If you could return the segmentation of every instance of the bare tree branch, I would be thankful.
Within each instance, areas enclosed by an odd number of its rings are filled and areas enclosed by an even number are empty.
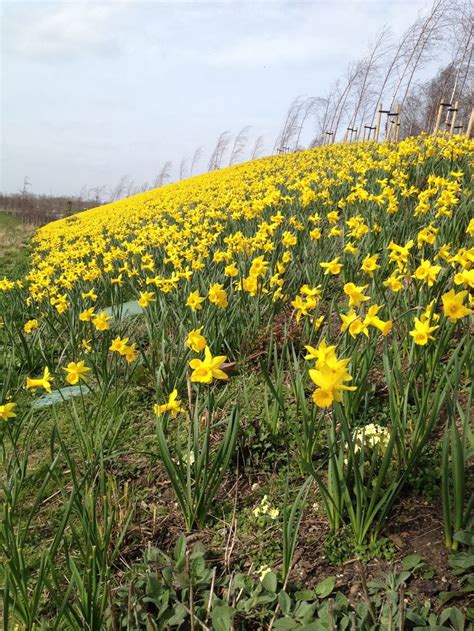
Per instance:
[[[172,166],[172,161],[166,161],[163,166],[161,171],[156,177],[153,183],[153,187],[155,188],[163,186],[170,178],[170,174]]]
[[[230,143],[230,131],[226,131],[221,133],[218,139],[215,147],[211,155],[208,165],[208,171],[216,170],[220,168],[222,162],[223,156],[228,147]]]
[[[192,162],[191,161],[190,176],[192,176],[193,175],[195,166],[196,166],[200,159],[202,155],[202,146],[199,146],[195,151],[193,155]]]
[[[259,153],[263,150],[264,142],[264,138],[261,134],[260,136],[258,136],[254,144],[251,154],[251,160],[253,160],[259,157]]]
[[[185,174],[187,163],[186,159],[187,158],[183,157],[180,164],[179,175],[179,180],[181,180],[185,179],[186,175]]]
[[[241,155],[247,143],[248,139],[248,133],[252,127],[246,126],[241,129],[234,141],[232,149],[230,154],[229,165],[230,166],[236,163]]]

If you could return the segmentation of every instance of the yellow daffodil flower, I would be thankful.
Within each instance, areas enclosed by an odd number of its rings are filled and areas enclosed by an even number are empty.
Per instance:
[[[85,376],[91,369],[85,366],[85,362],[81,360],[82,361],[76,362],[70,362],[63,370],[67,373],[66,380],[69,384],[74,385],[81,381],[87,381]]]
[[[207,345],[204,350],[205,352],[205,356],[204,360],[196,359],[191,360],[189,364],[193,371],[191,375],[191,381],[200,383],[209,384],[215,379],[227,380],[228,376],[221,368],[228,358],[225,356],[217,356],[213,357]]]

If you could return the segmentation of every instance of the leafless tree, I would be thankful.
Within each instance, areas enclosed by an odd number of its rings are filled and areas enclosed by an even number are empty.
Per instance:
[[[172,161],[166,161],[163,166],[160,172],[156,177],[153,183],[153,187],[155,188],[163,186],[170,178],[170,174],[172,166]]]
[[[199,146],[195,151],[193,155],[192,162],[191,161],[190,176],[192,176],[193,175],[195,166],[196,166],[200,159],[202,155],[202,146]]]
[[[466,105],[466,96],[472,95],[472,60],[474,49],[473,43],[474,25],[474,14],[472,0],[460,6],[458,10],[450,15],[450,24],[453,42],[453,48],[454,52],[453,56],[452,65],[455,70],[455,76],[451,91],[448,100],[451,104],[458,100],[461,108]],[[450,113],[446,112],[446,122]],[[465,112],[460,112],[461,116],[465,116]]]
[[[31,187],[31,183],[29,180],[28,176],[25,176],[24,179],[22,188],[20,191],[20,195],[24,197],[26,197],[28,194],[29,190],[27,190]]]
[[[128,197],[132,195],[135,189],[134,181],[130,178],[128,184],[126,197]]]
[[[350,121],[349,127],[360,130],[363,123],[364,116],[374,96],[373,85],[378,76],[379,67],[381,62],[385,57],[387,53],[387,42],[389,35],[389,30],[384,26],[377,37],[373,46],[366,57],[358,64],[358,75],[355,86],[355,93],[356,101],[352,117]]]
[[[409,93],[409,94],[406,100],[403,115],[401,119],[400,138],[402,138],[419,134],[424,128],[424,107],[423,92],[419,85]]]
[[[208,171],[219,169],[221,165],[224,155],[229,145],[231,140],[229,131],[224,131],[226,132],[222,132],[218,138],[216,145],[211,155],[208,165]]]
[[[331,115],[331,109],[334,105],[333,95],[334,97],[334,90],[331,86],[329,96],[323,98],[319,98],[318,104],[316,105],[314,114],[315,126],[315,134],[312,139],[309,146],[314,147],[324,144],[326,137],[326,133],[330,131],[328,128]]]
[[[320,97],[309,97],[304,102],[299,112],[299,118],[297,122],[297,131],[293,146],[293,150],[296,151],[301,149],[300,143],[303,131],[309,119],[317,116],[319,109],[322,105],[324,106],[326,100]]]
[[[298,134],[300,117],[305,106],[305,99],[299,96],[294,99],[289,108],[286,115],[282,129],[278,136],[274,145],[273,152],[281,153],[290,151],[291,146],[293,145]]]
[[[100,186],[96,186],[91,188],[88,195],[89,199],[91,196],[91,194],[94,195],[94,198],[97,205],[103,204],[102,203],[101,198],[104,192],[105,192],[106,187],[107,186],[104,185]]]
[[[185,173],[187,164],[186,158],[183,157],[180,164],[179,175],[179,179],[181,180],[185,179],[186,175]]]
[[[97,206],[97,199],[88,199],[86,192],[87,187],[83,188],[82,194],[75,196],[64,196],[42,195],[35,194],[27,190],[24,194],[25,186],[18,193],[10,194],[0,193],[0,206],[3,212],[19,217],[26,223],[30,223],[39,225],[64,217],[73,213]]]
[[[234,141],[230,155],[229,166],[235,164],[239,159],[248,141],[248,134],[251,128],[250,126],[244,126],[237,135]]]
[[[408,95],[416,72],[421,66],[423,61],[428,58],[430,53],[442,34],[443,28],[445,24],[446,10],[449,0],[435,0],[427,16],[420,18],[417,22],[408,43],[408,48],[406,52],[406,61],[397,84],[393,93],[390,109],[392,111],[397,100],[399,100],[402,109]]]
[[[288,110],[281,130],[277,138],[272,152],[282,153],[300,150],[303,148],[301,143],[305,127],[312,118],[317,118],[321,109],[327,109],[327,100],[320,97],[306,97],[298,96],[291,104]]]
[[[88,189],[86,185],[83,185],[78,195],[77,196],[78,199],[85,199],[87,194],[87,191]]]
[[[264,138],[262,135],[258,136],[253,146],[250,159],[253,160],[259,157],[259,153],[263,150],[264,142]]]
[[[390,87],[402,58],[407,43],[412,37],[413,32],[416,28],[416,24],[409,27],[400,40],[399,43],[391,57],[391,60],[385,72],[384,77],[379,89],[376,94],[374,101],[374,107],[372,117],[370,124],[373,128],[378,107],[384,97],[386,89]]]
[[[344,116],[347,114],[347,108],[350,102],[349,99],[352,90],[361,72],[361,62],[349,65],[344,86],[340,92],[335,106],[333,115],[330,124],[330,128],[334,135],[333,137],[336,138],[339,128]]]
[[[472,44],[472,35],[471,38],[471,43],[470,47],[469,56],[465,65],[464,70],[461,65],[460,68],[459,74],[462,78],[457,85],[461,86],[458,89],[458,97],[461,101],[464,95],[465,89],[469,81],[472,76],[472,62],[474,47]],[[455,87],[451,98],[454,99],[456,92]]]
[[[124,197],[125,192],[127,183],[129,176],[127,175],[122,175],[115,187],[111,190],[110,195],[110,201],[118,200]]]
[[[414,86],[408,95],[405,103],[404,114],[401,121],[401,137],[414,135],[424,130],[429,130],[433,128],[437,115],[440,102],[446,99],[446,95],[452,94],[458,75],[457,69],[454,64],[450,63],[439,71],[436,76],[423,84]],[[467,122],[474,103],[474,79],[472,71],[470,78],[467,84],[463,99],[459,101],[459,108],[457,121],[460,125],[463,120]]]

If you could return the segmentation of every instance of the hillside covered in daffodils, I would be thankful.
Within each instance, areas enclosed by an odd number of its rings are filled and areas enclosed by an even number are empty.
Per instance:
[[[1,540],[10,616],[26,625],[63,616],[70,628],[101,629],[134,613],[134,628],[146,628],[150,608],[138,593],[133,603],[119,600],[120,586],[137,557],[172,524],[169,546],[193,528],[208,533],[213,546],[225,554],[225,567],[214,571],[222,580],[237,569],[255,580],[253,585],[279,606],[259,614],[260,620],[287,629],[279,620],[297,620],[293,607],[299,527],[316,510],[327,556],[335,566],[350,559],[397,553],[386,537],[388,524],[402,498],[411,492],[428,453],[435,453],[440,502],[436,508],[447,553],[457,552],[470,518],[468,463],[472,440],[470,425],[472,342],[469,329],[474,298],[474,220],[472,216],[472,139],[440,136],[409,138],[401,142],[339,144],[261,159],[187,179],[45,225],[34,234],[27,276],[0,280],[2,375],[0,382],[0,411],[6,509]],[[179,628],[190,615],[207,621],[211,606],[224,607],[217,584],[199,614],[163,604],[163,628]],[[255,611],[237,604],[251,589],[244,581],[225,611],[238,628],[253,628]],[[127,556],[128,535],[135,525],[147,524],[138,550]],[[140,476],[130,483],[130,458],[138,461],[141,474],[164,492],[157,498]],[[335,623],[342,624],[346,605],[332,604]],[[243,544],[235,559],[229,546],[229,533]],[[52,494],[55,518],[41,523]],[[264,531],[282,543],[264,547]],[[254,485],[239,491],[242,471]],[[85,572],[94,577],[94,585],[80,584]],[[313,586],[309,569],[304,587]],[[337,539],[348,543],[342,552]]]

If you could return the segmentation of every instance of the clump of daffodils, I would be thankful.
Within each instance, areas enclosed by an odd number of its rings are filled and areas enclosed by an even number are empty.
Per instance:
[[[312,316],[314,311],[318,305],[321,295],[321,286],[311,287],[306,284],[300,288],[300,295],[295,297],[291,304],[295,310],[296,320],[298,323],[302,317]]]
[[[37,319],[32,319],[28,321],[24,325],[23,329],[25,333],[29,334],[33,332],[34,330],[38,329],[39,323]]]
[[[345,382],[351,381],[352,377],[347,369],[350,359],[338,359],[336,353],[336,346],[327,346],[324,338],[317,349],[310,346],[305,346],[309,354],[304,358],[308,360],[316,360],[315,368],[309,370],[309,375],[311,379],[317,387],[312,396],[313,401],[318,407],[325,408],[329,407],[335,402],[341,402],[343,391],[354,391],[358,388],[354,386],[346,386]]]
[[[116,337],[112,342],[109,348],[109,351],[117,353],[126,359],[129,363],[133,361],[137,358],[138,354],[135,343],[128,344],[130,338],[124,338]]]

